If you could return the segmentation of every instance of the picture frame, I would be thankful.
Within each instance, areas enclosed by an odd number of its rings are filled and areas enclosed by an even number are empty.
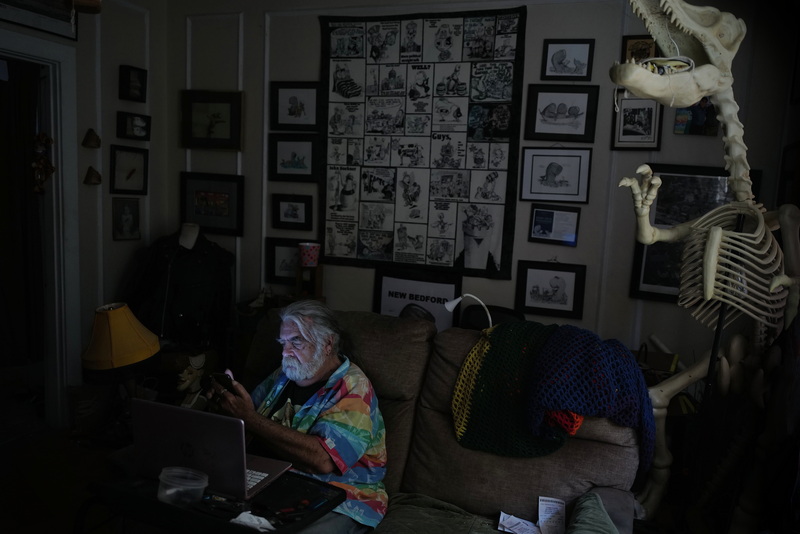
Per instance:
[[[244,175],[234,175],[183,171],[180,175],[180,213],[182,222],[198,224],[203,232],[224,235],[243,236],[244,188]]]
[[[140,221],[140,199],[127,197],[112,197],[112,237],[114,241],[137,240],[141,240]]]
[[[265,279],[268,282],[289,285],[296,285],[297,268],[300,262],[298,245],[305,240],[284,238],[265,237],[265,264],[266,268]],[[308,276],[308,272],[303,274]]]
[[[531,84],[528,87],[524,139],[531,140],[581,142],[594,142],[599,85],[577,85]]]
[[[595,39],[544,39],[543,44],[543,53],[541,69],[541,80],[559,81],[591,81]]]
[[[270,133],[268,140],[269,168],[268,180],[273,181],[310,182],[318,182],[321,172],[318,168],[320,161],[320,137],[315,134],[304,134],[294,133],[280,134]]]
[[[127,65],[119,65],[119,84],[118,95],[119,99],[138,102],[146,102],[147,96],[147,83],[148,73],[145,69]]]
[[[534,203],[531,207],[530,223],[528,241],[542,243],[575,247],[577,243],[578,231],[581,209],[577,207],[562,206]]]
[[[272,194],[272,226],[277,229],[296,230],[312,230],[313,226],[313,216],[312,203],[313,197],[309,195],[283,194]]]
[[[451,313],[444,307],[444,303],[461,296],[462,277],[453,273],[433,271],[404,267],[378,266],[375,271],[373,294],[373,311],[382,315],[397,316],[411,316],[423,318],[435,322],[437,329],[441,331],[458,324],[458,314],[460,307]]]
[[[708,97],[704,96],[698,103],[685,108],[675,108],[675,118],[673,126],[673,134],[680,135],[695,135],[715,137],[719,135],[721,128],[720,122],[717,118],[716,106]]]
[[[639,35],[628,35],[622,37],[621,56],[621,64],[631,60],[638,62],[642,61],[648,58],[654,57],[659,55],[658,48],[654,38],[648,34],[643,34]]]
[[[613,113],[611,143],[611,150],[660,150],[662,133],[663,111],[663,105],[654,100],[632,96],[625,96],[625,89],[617,89]]]
[[[551,262],[519,260],[518,264],[515,303],[515,309],[531,314],[565,318],[581,319],[583,315],[586,269],[585,265]]]
[[[592,152],[592,148],[556,148],[524,147],[522,158],[522,177],[519,196],[520,200],[581,203],[588,203]]]
[[[320,84],[316,82],[270,82],[270,129],[278,131],[305,131],[314,132],[319,130],[322,116],[320,102]]]
[[[78,14],[72,11],[72,2],[56,2],[45,0],[26,0],[24,7],[21,6],[21,2],[0,2],[0,19],[12,23],[70,39],[77,40],[78,22]]]
[[[654,174],[661,177],[662,183],[650,209],[650,222],[655,227],[666,228],[696,219],[714,208],[734,200],[734,195],[728,186],[728,171],[721,167],[712,167],[648,163]],[[630,288],[630,297],[676,303],[679,293],[682,243],[657,242],[651,245],[643,245],[637,241],[635,245]]]
[[[151,125],[151,117],[147,115],[118,111],[117,114],[116,137],[123,139],[146,141],[150,141]]]
[[[187,148],[222,149],[227,150],[242,150],[242,114],[243,92],[229,92],[194,90],[184,90],[181,94],[181,117],[182,147]]]
[[[110,190],[111,194],[147,195],[148,185],[149,153],[147,149],[118,145],[110,145],[110,161],[111,179]]]

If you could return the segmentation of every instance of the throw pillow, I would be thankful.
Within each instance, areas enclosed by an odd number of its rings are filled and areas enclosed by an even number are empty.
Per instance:
[[[590,492],[583,495],[577,499],[569,519],[566,534],[619,534],[618,530],[610,518],[603,504],[600,496],[595,493]]]

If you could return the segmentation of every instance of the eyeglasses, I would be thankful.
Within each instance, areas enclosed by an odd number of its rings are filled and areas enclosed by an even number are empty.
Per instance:
[[[282,348],[287,343],[291,344],[292,347],[297,350],[301,350],[306,346],[307,341],[297,336],[293,337],[293,338],[286,340],[279,338],[276,339],[276,341]]]

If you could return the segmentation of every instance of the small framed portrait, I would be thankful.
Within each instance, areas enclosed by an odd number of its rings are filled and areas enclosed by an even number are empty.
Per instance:
[[[317,167],[320,160],[320,140],[316,134],[301,134],[297,133],[281,134],[270,133],[269,138],[269,162],[270,160],[268,179],[273,181],[318,182],[320,172]]]
[[[561,206],[533,203],[531,207],[531,214],[528,241],[535,242],[575,247],[577,243],[578,229],[581,209],[577,207]]]
[[[588,203],[589,193],[589,184],[592,148],[538,148],[524,147],[523,151],[522,164],[522,181],[520,189],[520,200],[549,201],[580,203]]]
[[[146,141],[150,141],[151,123],[151,117],[146,115],[117,111],[117,117],[116,134],[118,138],[125,139]]]
[[[586,265],[564,264],[557,262],[528,261],[520,260],[518,263],[515,308],[529,314],[578,319],[582,319],[584,300]]]
[[[120,65],[119,70],[119,99],[140,102],[146,102],[147,98],[147,70],[127,65]]]
[[[530,140],[581,142],[594,142],[599,85],[575,85],[531,84],[528,89],[524,139]]]
[[[140,221],[140,198],[134,198],[112,197],[112,217],[113,223],[112,234],[113,240],[117,241],[126,240],[141,240]]]
[[[320,127],[320,117],[319,92],[320,84],[316,82],[271,82],[270,87],[270,129],[278,131],[318,131]]]
[[[189,90],[183,90],[181,100],[182,119],[181,117],[182,145],[186,148],[198,148],[240,150],[242,145],[242,106],[243,96],[241,92],[224,92]]]
[[[593,53],[595,43],[595,39],[545,39],[543,43],[543,52],[541,72],[541,78],[544,82],[548,80],[573,81],[590,81],[592,74]]]
[[[110,154],[111,183],[110,190],[111,194],[127,194],[146,195],[148,184],[148,149],[116,145],[110,145]]]
[[[611,150],[660,150],[663,111],[663,106],[654,100],[626,95],[625,89],[617,89],[612,124]]]
[[[277,194],[272,194],[272,226],[277,229],[298,230],[312,230],[313,226],[312,195]]]
[[[640,62],[648,58],[654,57],[658,55],[658,50],[654,38],[648,34],[642,35],[633,35],[623,36],[622,40],[621,55],[621,64],[629,61]]]
[[[181,197],[180,205],[181,221],[198,224],[202,230],[208,233],[239,236],[243,235],[244,183],[244,177],[240,175],[233,175],[191,172],[181,172],[181,181],[180,185]]]
[[[266,281],[268,282],[292,285],[296,284],[297,269],[300,261],[299,256],[299,243],[303,241],[299,239],[273,238],[268,237],[265,240],[265,251]]]

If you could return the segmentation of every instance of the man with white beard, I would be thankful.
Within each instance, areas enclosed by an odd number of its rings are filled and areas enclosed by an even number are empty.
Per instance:
[[[281,311],[280,337],[276,340],[282,347],[282,364],[249,394],[242,384],[233,381],[232,391],[214,383],[213,398],[222,409],[243,420],[254,445],[270,456],[292,462],[294,470],[341,487],[347,491],[346,501],[301,532],[306,533],[362,533],[371,531],[385,515],[388,499],[383,483],[386,467],[385,427],[372,384],[361,369],[340,353],[340,330],[332,311],[319,301],[308,300],[292,303]]]

